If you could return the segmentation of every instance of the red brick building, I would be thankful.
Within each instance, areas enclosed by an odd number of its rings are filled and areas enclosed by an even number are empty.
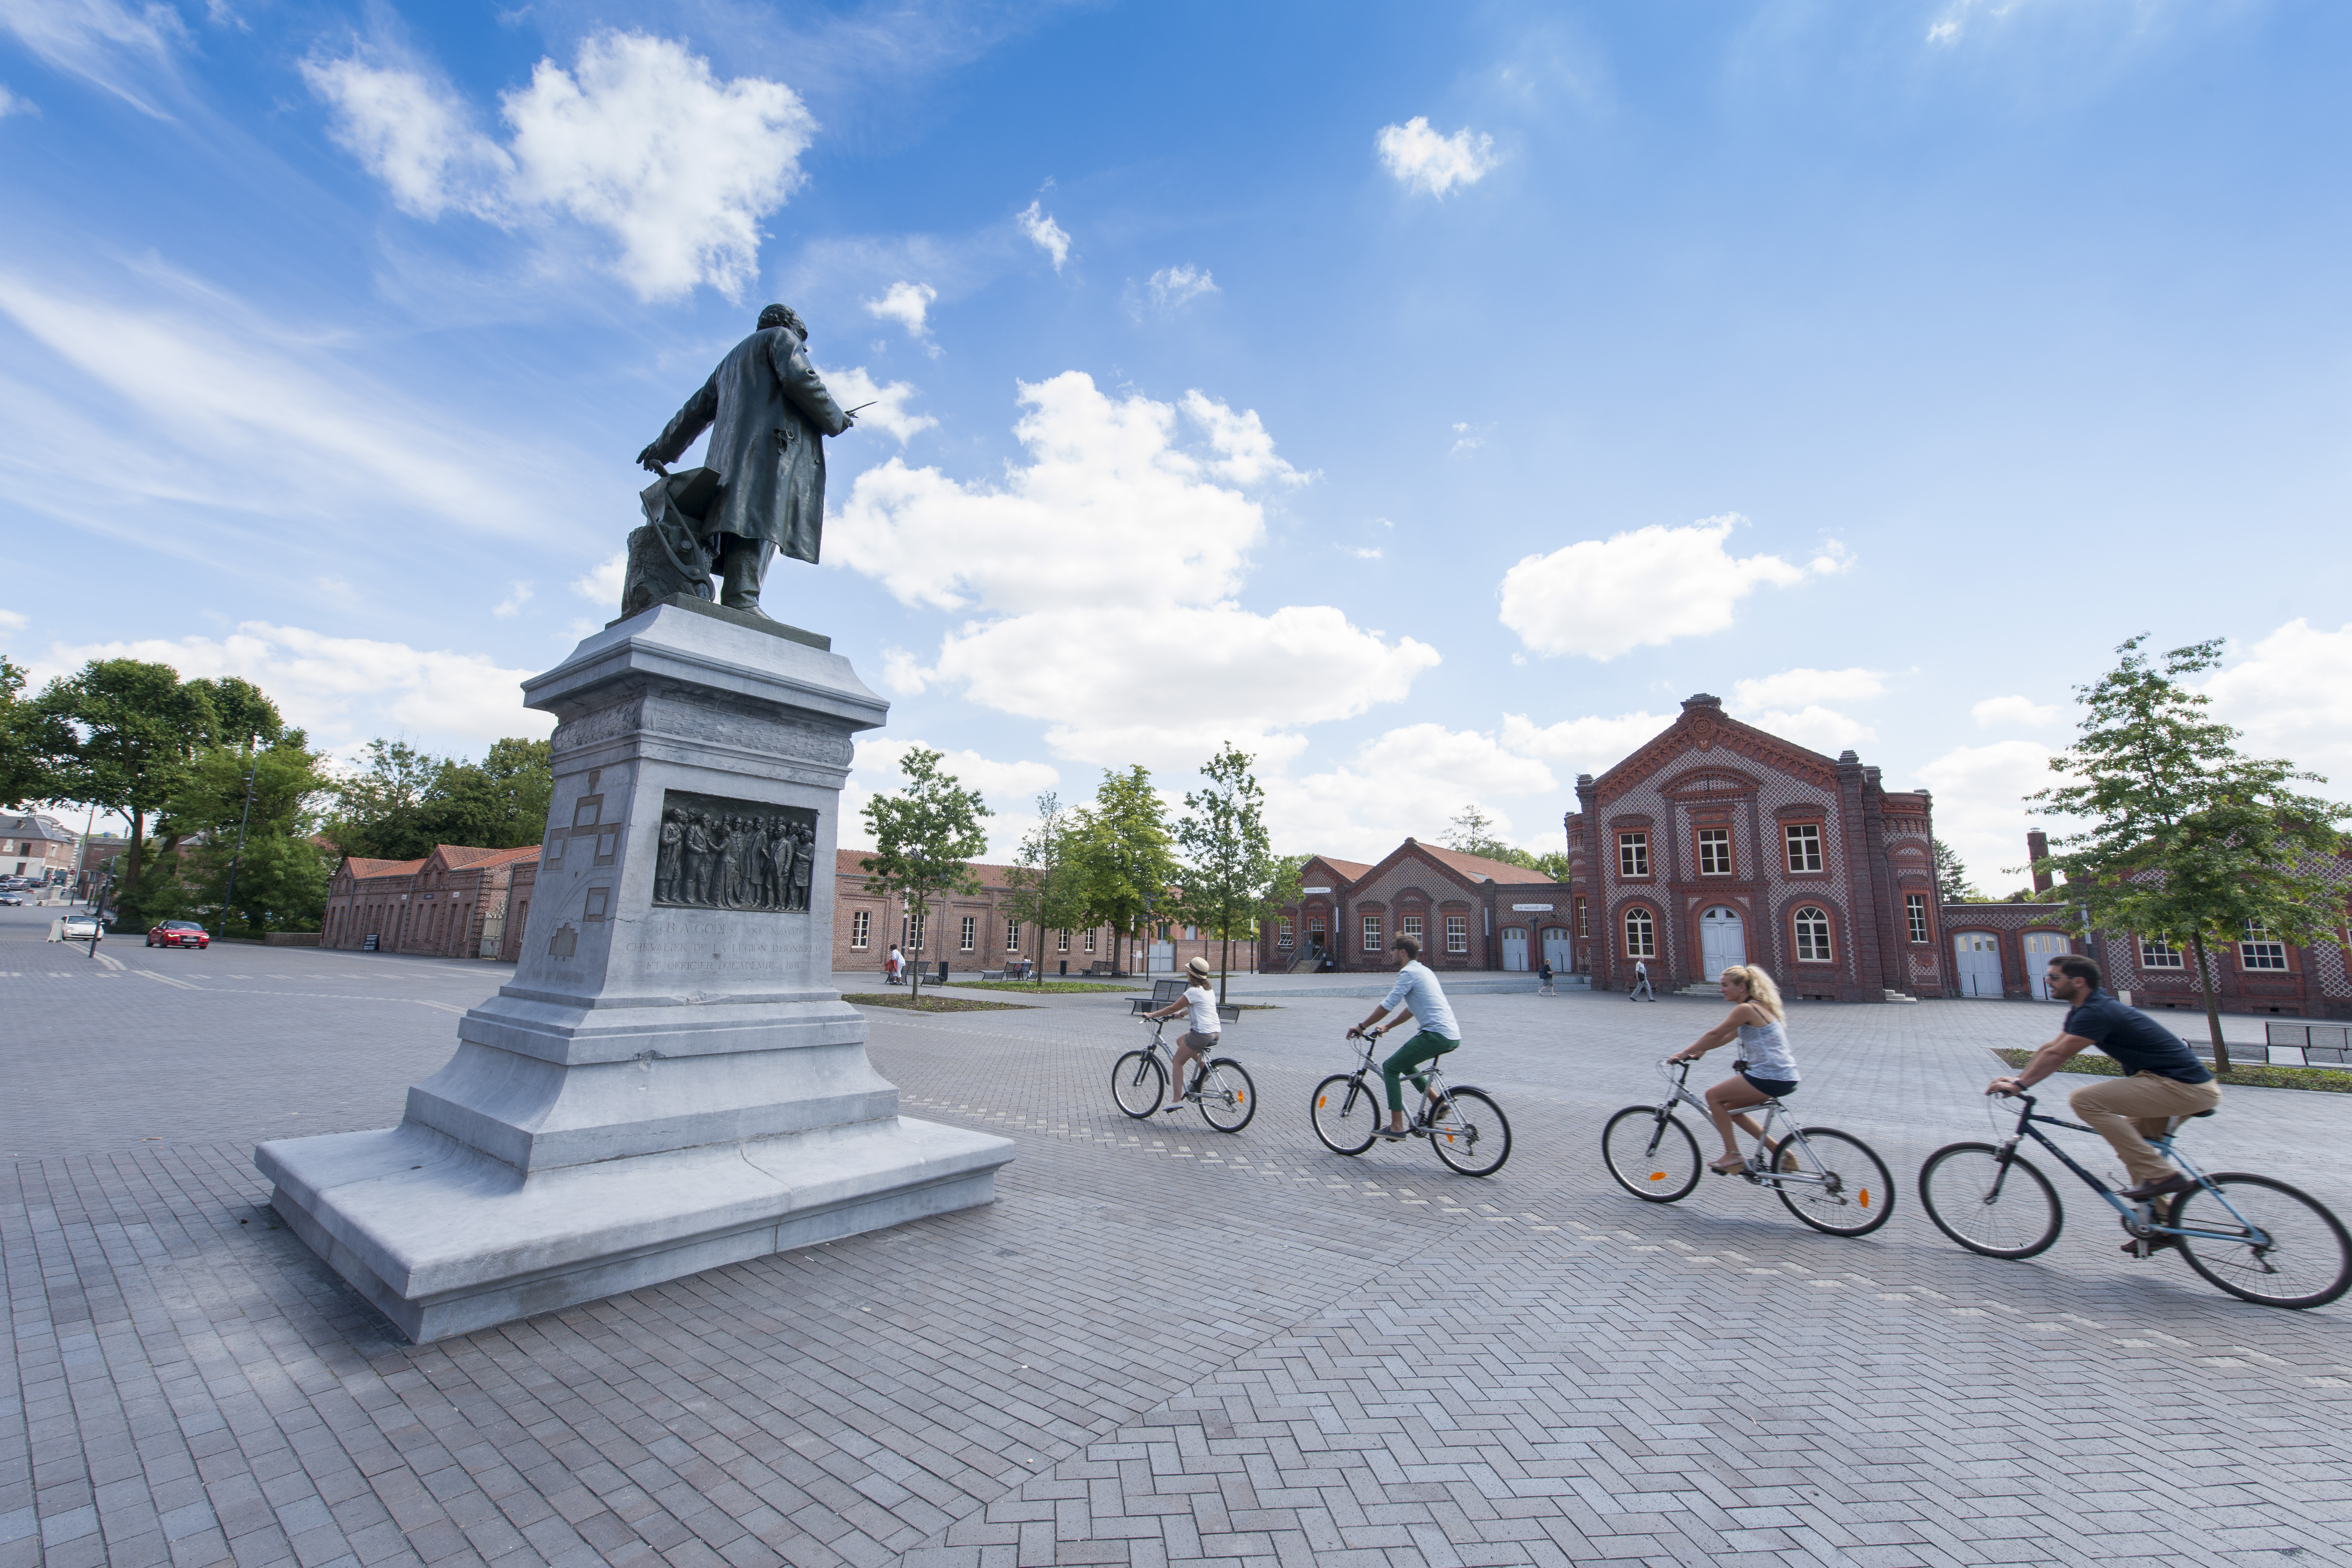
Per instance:
[[[837,972],[878,971],[895,942],[909,963],[921,963],[930,973],[944,958],[951,973],[1001,969],[1024,956],[1040,961],[1038,932],[1009,919],[1001,905],[1010,889],[1008,867],[976,862],[970,868],[982,886],[977,894],[952,897],[931,912],[929,930],[919,931],[901,903],[872,891],[860,864],[869,850],[836,850],[836,897],[835,902],[834,969]],[[1109,973],[1116,964],[1149,973],[1173,973],[1196,954],[1217,965],[1224,944],[1216,938],[1180,921],[1157,921],[1131,950],[1107,927],[1076,931],[1048,931],[1043,942],[1042,969],[1045,974]],[[1234,973],[1254,969],[1252,943],[1237,935],[1231,949]]]
[[[75,869],[79,836],[52,818],[35,814],[0,816],[0,876],[29,879],[39,882],[70,880]]]
[[[1316,855],[1302,868],[1300,900],[1280,910],[1261,931],[1257,962],[1266,971],[1331,969],[1359,971],[1394,968],[1389,944],[1404,933],[1421,939],[1423,963],[1433,969],[1530,971],[1549,958],[1557,970],[1572,968],[1570,889],[1545,873],[1409,839],[1375,865]]]
[[[320,946],[365,952],[373,936],[374,951],[432,954],[447,958],[515,958],[519,952],[541,846],[499,849],[442,845],[423,859],[397,861],[347,857],[331,877]]]

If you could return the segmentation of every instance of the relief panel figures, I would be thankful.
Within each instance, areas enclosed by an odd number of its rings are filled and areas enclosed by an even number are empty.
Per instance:
[[[810,907],[817,818],[814,810],[667,790],[661,815],[653,899],[654,907],[804,912]]]

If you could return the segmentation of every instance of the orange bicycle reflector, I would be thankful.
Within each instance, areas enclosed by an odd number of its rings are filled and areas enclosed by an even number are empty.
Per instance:
[[[1657,1171],[1653,1173],[1649,1179],[1654,1182],[1665,1179],[1667,1173],[1663,1171]]]
[[[1318,1096],[1317,1102],[1318,1109],[1321,1108],[1328,1103],[1328,1097],[1324,1097]]]
[[[1869,1206],[1871,1199],[1869,1190],[1865,1187],[1858,1190],[1858,1205],[1865,1209]]]

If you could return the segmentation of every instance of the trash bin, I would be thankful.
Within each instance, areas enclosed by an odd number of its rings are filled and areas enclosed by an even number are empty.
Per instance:
[[[936,984],[942,985],[948,984],[949,967],[949,962],[942,958],[938,964],[938,976]]]
[[[1059,975],[1066,977],[1068,972],[1068,960],[1060,960],[1059,964]]]

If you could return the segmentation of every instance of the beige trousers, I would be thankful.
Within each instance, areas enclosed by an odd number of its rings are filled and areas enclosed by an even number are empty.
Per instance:
[[[2117,1152],[2135,1184],[2160,1180],[2173,1173],[2170,1166],[2147,1140],[2164,1134],[2168,1119],[2191,1115],[2218,1106],[2221,1096],[2218,1082],[2186,1083],[2148,1070],[2127,1077],[2106,1079],[2074,1091],[2069,1103],[2082,1121],[2102,1135]]]

